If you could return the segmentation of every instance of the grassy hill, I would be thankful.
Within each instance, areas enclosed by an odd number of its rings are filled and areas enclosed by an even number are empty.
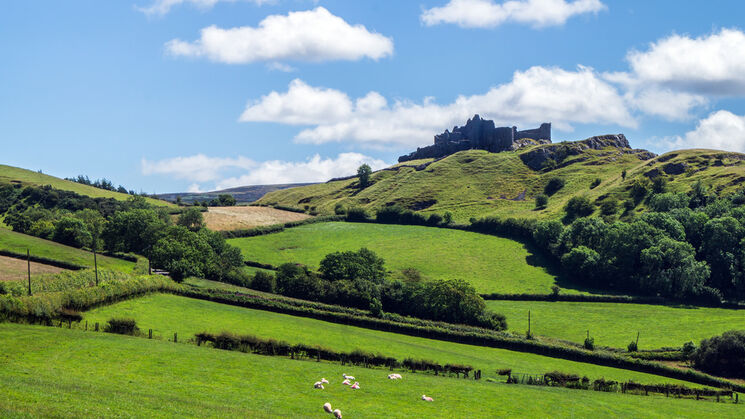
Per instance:
[[[181,198],[181,201],[186,204],[192,204],[196,201],[210,201],[222,194],[228,194],[234,197],[237,203],[250,203],[256,201],[269,192],[294,187],[310,185],[314,183],[296,183],[293,184],[254,185],[238,187],[215,191],[193,193],[185,192],[157,194],[158,198],[166,201],[175,202],[177,198]]]
[[[701,340],[734,329],[740,330],[745,328],[745,311],[732,309],[697,307],[684,307],[634,304],[526,301],[487,301],[487,308],[506,315],[509,329],[517,333],[524,333],[527,329],[527,314],[531,311],[531,331],[538,335],[553,337],[582,344],[588,329],[598,345],[625,348],[640,332],[639,349],[655,349],[663,347],[681,347],[685,342],[692,341],[697,345]]]
[[[185,344],[55,328],[0,323],[0,340],[3,344],[3,372],[0,377],[3,396],[0,400],[0,417],[113,417],[117,416],[160,417],[327,417],[320,408],[325,401],[342,410],[344,417],[498,417],[519,415],[525,417],[585,417],[594,416],[623,417],[742,417],[744,406],[660,397],[648,397],[548,387],[537,387],[438,377],[422,374],[404,374],[403,380],[393,382],[386,379],[387,370],[350,369],[339,365],[302,361],[225,351]],[[354,374],[362,385],[362,390],[354,392],[338,384],[343,372]],[[333,382],[324,390],[314,390],[311,383],[324,376]],[[422,393],[434,396],[435,402],[425,403],[418,399]]]
[[[71,191],[76,193],[94,198],[112,198],[123,201],[128,199],[130,195],[98,188],[62,179],[52,176],[20,168],[4,165],[0,165],[0,183],[11,183],[25,185],[42,186],[49,185],[57,189]],[[160,206],[175,206],[175,205],[158,199],[146,198],[149,203]]]
[[[92,268],[94,264],[92,252],[68,246],[51,241],[15,232],[5,229],[0,229],[0,250],[6,250],[16,253],[25,254],[28,248],[32,255]],[[126,272],[130,272],[135,268],[135,263],[116,258],[98,255],[97,260],[99,268],[116,270]]]
[[[427,279],[467,279],[480,293],[548,293],[558,279],[547,269],[548,262],[542,254],[533,252],[528,246],[514,240],[459,230],[417,226],[389,225],[361,223],[331,222],[305,225],[266,235],[228,240],[230,244],[239,247],[247,260],[276,265],[288,262],[301,263],[316,268],[325,255],[336,251],[355,250],[366,247],[375,252],[385,260],[387,269],[393,271],[395,277],[404,268],[416,268]],[[570,288],[567,293],[578,293]]]
[[[322,214],[332,214],[337,203],[347,206],[360,206],[372,212],[393,202],[424,213],[451,211],[456,221],[465,222],[471,217],[495,216],[529,218],[549,218],[559,216],[566,202],[573,196],[584,195],[597,202],[607,199],[628,200],[630,187],[635,180],[659,174],[668,180],[669,189],[673,191],[688,191],[693,183],[699,180],[724,194],[736,190],[745,179],[745,155],[711,150],[686,150],[671,152],[649,160],[642,160],[630,150],[611,147],[599,150],[587,149],[566,158],[553,170],[532,170],[520,157],[544,149],[550,145],[538,145],[510,152],[492,153],[480,150],[462,151],[436,161],[427,160],[402,163],[374,173],[371,177],[372,185],[360,191],[355,178],[271,192],[257,202],[264,204],[313,209]],[[550,197],[548,207],[539,211],[534,210],[534,197],[542,192],[549,179],[559,177],[566,181],[565,187]],[[601,184],[591,190],[590,186],[596,178],[601,180]],[[625,169],[628,177],[624,180],[621,175]]]
[[[202,331],[214,332],[229,331],[240,334],[248,334],[295,343],[326,346],[335,350],[350,351],[361,349],[403,359],[409,357],[417,359],[428,359],[441,363],[467,364],[484,371],[484,377],[496,378],[496,370],[500,368],[511,368],[516,371],[538,374],[558,370],[575,373],[593,378],[603,377],[616,380],[632,380],[645,383],[682,382],[674,379],[643,373],[513,351],[454,343],[379,331],[266,311],[250,309],[166,294],[155,294],[95,309],[85,314],[85,319],[90,324],[97,322],[103,324],[112,317],[133,317],[142,330],[153,329],[154,335],[169,339],[175,331],[182,340]]]

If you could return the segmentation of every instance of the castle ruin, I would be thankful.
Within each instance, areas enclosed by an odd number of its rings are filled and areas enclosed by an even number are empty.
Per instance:
[[[484,120],[477,114],[463,126],[453,128],[452,132],[447,130],[441,134],[434,136],[434,144],[429,146],[417,148],[415,152],[399,157],[398,161],[402,162],[419,159],[443,157],[463,150],[474,149],[480,149],[492,152],[515,150],[526,145],[551,143],[551,123],[542,123],[539,128],[520,131],[515,127],[495,127],[493,120]]]

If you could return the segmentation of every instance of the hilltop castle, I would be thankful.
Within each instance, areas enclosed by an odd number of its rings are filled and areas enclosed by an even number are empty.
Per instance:
[[[462,127],[454,127],[452,132],[447,130],[441,134],[434,136],[434,144],[429,146],[417,148],[417,151],[398,158],[399,162],[428,158],[440,158],[463,150],[474,149],[480,149],[492,152],[498,152],[517,149],[528,144],[544,144],[551,143],[551,123],[543,123],[536,129],[518,131],[516,127],[495,127],[493,120],[484,120],[477,114]]]

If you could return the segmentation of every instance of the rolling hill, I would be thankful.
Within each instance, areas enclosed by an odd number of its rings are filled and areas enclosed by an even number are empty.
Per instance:
[[[49,185],[54,188],[73,192],[94,198],[111,198],[122,201],[129,199],[130,195],[98,188],[62,179],[41,173],[6,165],[0,165],[0,183],[5,183],[26,185],[39,186]],[[176,206],[172,204],[159,199],[145,198],[150,204],[161,206]]]
[[[514,151],[495,153],[479,150],[461,151],[437,160],[429,159],[406,162],[372,173],[370,186],[360,190],[356,177],[333,180],[326,183],[287,189],[268,193],[257,203],[314,210],[321,214],[333,214],[337,203],[347,207],[358,206],[372,212],[387,205],[397,204],[425,214],[451,212],[456,221],[464,222],[473,217],[492,216],[530,218],[557,218],[566,203],[573,196],[584,195],[597,204],[609,199],[621,201],[629,199],[631,186],[637,179],[646,181],[661,176],[666,179],[669,191],[688,191],[697,180],[721,193],[735,192],[745,180],[745,154],[700,149],[675,151],[658,156],[643,150],[634,150],[609,142],[595,144],[596,148],[585,146],[593,138],[585,141],[531,146]],[[566,185],[550,197],[545,209],[535,210],[534,196],[542,193],[549,180],[556,177],[563,179]],[[597,178],[601,184],[590,188]],[[550,163],[539,166],[542,158]],[[635,211],[644,211],[643,203]]]
[[[158,198],[166,201],[175,202],[177,198],[181,198],[181,201],[186,204],[192,204],[196,201],[209,201],[216,198],[222,194],[228,194],[234,197],[237,203],[250,203],[256,201],[269,192],[288,188],[305,186],[315,184],[313,183],[298,183],[294,184],[281,184],[244,186],[209,192],[201,192],[191,193],[187,192],[156,194]]]

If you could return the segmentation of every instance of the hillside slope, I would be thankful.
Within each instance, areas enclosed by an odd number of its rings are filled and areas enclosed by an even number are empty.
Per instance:
[[[62,179],[52,176],[16,167],[4,165],[0,165],[0,183],[6,183],[39,186],[49,185],[56,189],[71,191],[76,193],[94,198],[113,198],[121,201],[129,199],[130,195],[98,188]],[[158,199],[146,198],[148,202],[154,205],[165,206],[174,206],[174,205]]]
[[[237,203],[250,203],[256,201],[269,192],[294,187],[307,186],[315,183],[296,183],[294,184],[255,185],[238,187],[215,191],[191,193],[189,192],[167,193],[154,195],[160,199],[172,202],[175,202],[177,198],[181,198],[181,202],[188,204],[192,204],[196,201],[209,201],[216,198],[222,194],[228,194],[234,197]]]
[[[372,184],[363,190],[359,189],[357,179],[353,177],[314,185],[271,192],[257,202],[263,204],[313,209],[321,214],[332,214],[336,205],[363,207],[373,214],[379,208],[396,203],[422,213],[452,213],[456,221],[468,221],[470,217],[490,216],[532,218],[554,218],[560,216],[567,201],[573,196],[584,195],[597,204],[607,199],[629,200],[631,186],[638,178],[647,180],[662,175],[667,181],[669,191],[688,191],[698,179],[722,194],[735,191],[745,179],[745,154],[709,150],[681,150],[658,156],[648,152],[610,145],[596,149],[581,147],[581,142],[534,146],[514,151],[491,153],[481,150],[462,151],[438,160],[422,160],[400,164],[376,172],[371,176]],[[566,182],[565,186],[549,198],[548,207],[536,211],[534,197],[542,192],[549,179],[560,177]],[[572,152],[557,156],[562,147],[567,147]],[[551,161],[551,165],[537,166],[541,159]],[[594,179],[600,179],[600,184],[591,189]],[[621,178],[624,170],[628,172],[626,178]],[[644,210],[643,204],[636,211]]]

